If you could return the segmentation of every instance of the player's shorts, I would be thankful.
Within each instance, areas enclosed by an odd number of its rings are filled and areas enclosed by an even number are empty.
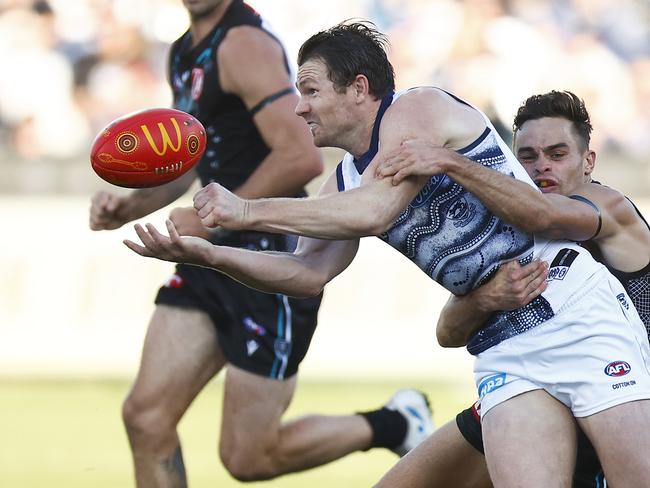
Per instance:
[[[154,303],[201,310],[207,313],[215,325],[221,350],[230,364],[254,374],[280,380],[294,376],[308,349],[317,324],[317,316],[322,296],[303,299],[292,298],[281,294],[269,294],[254,290],[216,271],[201,267],[181,264],[176,267],[175,273],[158,292]],[[220,235],[216,243],[255,250],[286,250],[286,244],[284,236],[251,232]]]
[[[596,273],[585,283],[580,292],[571,297],[552,319],[515,337],[510,338],[478,355],[475,362],[474,372],[481,402],[481,418],[493,407],[517,395],[542,388],[570,409],[575,417],[584,417],[627,402],[650,398],[650,349],[645,328],[620,282],[603,269]]]
[[[577,441],[577,455],[574,473],[573,477],[572,488],[605,488],[604,476],[600,462],[593,446],[582,430],[578,428]],[[475,404],[459,413],[456,417],[456,423],[460,432],[468,443],[482,454],[484,454],[484,449],[480,418],[480,401],[477,401]]]

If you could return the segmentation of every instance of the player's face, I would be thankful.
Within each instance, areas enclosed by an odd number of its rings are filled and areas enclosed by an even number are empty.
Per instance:
[[[183,0],[183,4],[188,11],[192,19],[196,20],[209,15],[214,12],[219,5],[226,0]]]
[[[514,152],[518,159],[542,192],[569,195],[580,185],[589,181],[595,157],[593,151],[584,148],[573,129],[570,120],[558,117],[546,117],[525,122],[516,134],[514,142]]]
[[[308,124],[317,147],[337,147],[346,148],[346,136],[354,125],[353,117],[349,109],[351,101],[349,88],[341,93],[336,91],[332,82],[328,77],[328,71],[326,65],[319,60],[313,59],[307,61],[299,67],[296,84],[300,94],[300,100],[295,110],[297,115],[303,117]]]

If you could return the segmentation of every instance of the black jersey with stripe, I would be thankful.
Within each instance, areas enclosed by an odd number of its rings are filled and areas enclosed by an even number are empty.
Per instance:
[[[219,68],[217,62],[217,50],[231,28],[244,25],[259,28],[269,35],[269,42],[279,42],[275,36],[266,29],[263,19],[249,6],[241,0],[234,0],[219,23],[193,48],[192,34],[189,30],[172,44],[169,61],[169,78],[173,93],[174,108],[193,114],[205,126],[207,134],[207,145],[205,153],[197,168],[203,186],[214,181],[233,191],[248,178],[270,151],[253,122],[252,116],[240,97],[225,92],[219,82]],[[287,73],[291,72],[285,53],[285,66]]]

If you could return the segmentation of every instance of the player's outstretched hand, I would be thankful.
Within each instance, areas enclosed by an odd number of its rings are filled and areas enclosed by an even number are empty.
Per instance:
[[[239,230],[245,228],[245,219],[248,208],[248,201],[240,198],[222,186],[216,183],[210,183],[194,195],[194,207],[203,225],[208,228],[212,228],[220,226],[228,229]]]
[[[170,236],[163,235],[151,224],[146,224],[146,229],[137,223],[134,227],[136,232],[142,243],[141,245],[129,240],[123,240],[124,244],[130,249],[141,256],[155,258],[162,260],[180,263],[208,266],[210,250],[214,247],[209,241],[196,237],[181,237],[170,219],[165,222]]]
[[[125,198],[105,191],[100,191],[95,194],[91,201],[89,221],[90,230],[113,230],[122,226],[125,222],[123,218],[120,218],[120,211]]]
[[[445,164],[458,156],[454,151],[434,145],[427,141],[414,139],[410,139],[402,142],[399,147],[388,152],[380,159],[375,173],[378,178],[392,177],[392,182],[395,186],[404,179],[410,176],[432,176],[444,172]]]

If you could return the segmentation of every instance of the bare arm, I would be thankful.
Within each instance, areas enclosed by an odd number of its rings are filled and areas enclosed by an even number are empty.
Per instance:
[[[647,265],[650,260],[650,232],[646,224],[632,204],[625,196],[616,190],[603,185],[591,183],[585,183],[572,192],[576,195],[583,196],[596,204],[600,209],[602,220],[602,227],[599,233],[591,240],[600,250],[606,263],[610,266],[619,270],[629,272],[638,271]]]
[[[94,195],[91,202],[89,225],[92,230],[109,230],[116,229],[128,222],[136,220],[164,207],[177,199],[189,189],[196,177],[195,171],[191,171],[178,179],[161,186],[135,190],[124,196],[102,191]]]
[[[172,221],[167,221],[168,237],[159,233],[152,224],[147,224],[146,229],[136,224],[136,231],[143,245],[126,240],[125,245],[138,254],[147,257],[208,267],[215,269],[250,287],[266,292],[279,293],[301,297],[317,295],[332,278],[339,274],[351,263],[358,249],[358,240],[336,241],[325,241],[301,237],[295,253],[264,252],[213,245],[204,239],[193,237],[180,237]],[[322,191],[331,191],[331,185],[326,184]]]
[[[434,146],[424,141],[411,140],[405,142],[385,158],[378,170],[381,176],[397,175],[397,182],[408,175],[423,175],[446,174],[481,200],[487,208],[504,220],[527,232],[557,239],[587,240],[595,235],[599,225],[598,212],[591,206],[586,203],[555,194],[544,195],[532,186],[472,161],[452,150]]]
[[[476,119],[477,111],[469,111],[465,106],[450,100],[449,95],[433,90],[416,92],[405,95],[386,111],[380,130],[380,151],[363,173],[361,187],[340,193],[305,199],[278,199],[242,200],[214,183],[195,195],[194,204],[199,216],[207,227],[222,226],[233,229],[250,229],[307,235],[324,239],[345,239],[379,234],[389,228],[394,221],[421,189],[429,177],[413,177],[396,186],[386,180],[375,178],[375,165],[382,155],[398,145],[406,137],[420,137],[432,144],[444,144],[451,140],[461,141],[477,137],[484,128],[484,121]],[[470,118],[469,135],[463,133],[460,137],[455,126],[452,131],[445,122],[451,120],[455,124]]]
[[[527,304],[546,289],[547,266],[545,262],[535,261],[524,266],[519,265],[515,260],[503,265],[492,279],[484,285],[463,296],[457,296],[451,295],[441,312],[437,324],[436,333],[439,344],[444,347],[458,347],[466,345],[470,337],[485,324],[492,313],[501,310],[510,310],[522,307]]]
[[[253,120],[270,152],[257,168],[235,192],[240,197],[253,198],[296,195],[308,182],[322,172],[323,167],[319,151],[315,146],[307,125],[294,111],[298,98],[296,93],[289,93],[267,104],[254,115]],[[281,46],[260,29],[242,25],[229,31],[217,54],[221,84],[225,91],[239,96],[250,110],[267,97],[294,85],[285,68]]]

